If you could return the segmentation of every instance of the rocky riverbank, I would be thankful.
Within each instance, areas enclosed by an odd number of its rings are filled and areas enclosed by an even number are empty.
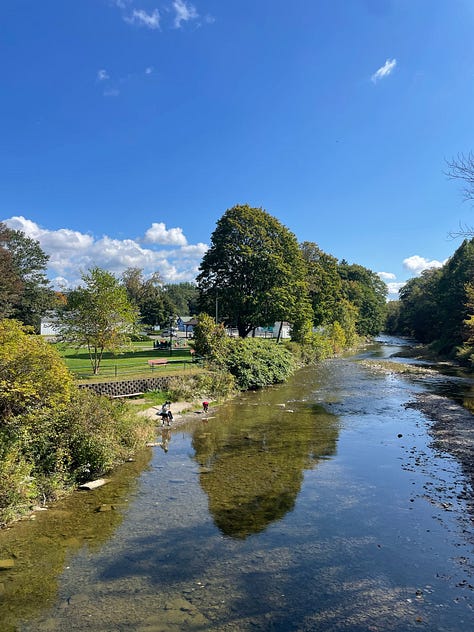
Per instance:
[[[428,393],[415,393],[413,401],[406,404],[406,408],[412,408],[420,411],[433,422],[429,431],[433,439],[433,447],[437,450],[450,454],[459,462],[466,478],[470,482],[471,492],[474,488],[474,415],[469,411],[449,398]],[[474,502],[471,494],[466,494],[466,498],[470,506],[470,514],[474,515]]]

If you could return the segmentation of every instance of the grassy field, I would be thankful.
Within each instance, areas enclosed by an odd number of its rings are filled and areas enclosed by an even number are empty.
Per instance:
[[[100,367],[99,375],[93,375],[87,349],[77,349],[61,344],[57,344],[57,348],[72,373],[79,379],[96,380],[116,378],[150,377],[158,375],[169,375],[181,371],[190,371],[198,369],[193,361],[189,349],[184,347],[173,349],[170,355],[170,350],[161,350],[153,349],[151,342],[133,343],[128,350],[116,355],[105,351]],[[159,358],[164,358],[168,361],[166,365],[150,366],[147,361]]]

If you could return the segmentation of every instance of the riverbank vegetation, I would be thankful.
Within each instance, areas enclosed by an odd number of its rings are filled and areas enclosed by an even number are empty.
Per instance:
[[[111,470],[116,465],[129,457],[153,435],[154,424],[146,418],[138,418],[122,403],[98,396],[86,390],[78,389],[70,373],[54,347],[15,320],[5,319],[0,322],[0,524],[7,523],[17,516],[30,511],[33,506],[55,498],[80,483]]]
[[[379,332],[384,322],[386,287],[376,274],[362,266],[335,259],[310,241],[299,245],[294,234],[263,209],[240,205],[225,212],[211,237],[211,246],[203,258],[196,284],[185,283],[164,285],[157,273],[145,279],[141,270],[129,267],[120,278],[97,267],[83,273],[81,287],[53,293],[45,276],[47,257],[36,242],[0,224],[0,389],[0,523],[4,523],[41,502],[52,499],[80,483],[109,471],[153,436],[154,420],[136,415],[126,403],[102,398],[78,387],[56,347],[37,335],[40,320],[48,311],[60,342],[75,351],[65,355],[69,366],[87,356],[94,377],[99,375],[102,367],[129,354],[148,371],[148,354],[161,355],[153,349],[132,352],[131,341],[145,328],[158,325],[173,326],[180,309],[194,315],[200,312],[195,330],[194,353],[204,359],[207,368],[172,378],[168,397],[193,400],[198,395],[223,398],[233,393],[286,381],[296,367],[332,356]],[[277,329],[277,337],[263,340],[254,336],[258,327]],[[282,337],[283,324],[291,326],[291,341]],[[238,328],[239,338],[228,337],[229,328]]]
[[[432,353],[444,357],[457,360],[474,369],[474,239],[464,241],[461,245],[442,267],[424,271],[421,276],[411,279],[400,291],[400,301],[389,302],[386,329],[387,333],[410,336],[429,346]]]

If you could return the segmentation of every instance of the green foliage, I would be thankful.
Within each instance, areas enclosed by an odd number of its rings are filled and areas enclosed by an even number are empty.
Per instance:
[[[424,343],[428,343],[442,355],[454,356],[459,349],[459,358],[470,362],[469,323],[474,308],[470,289],[474,275],[474,239],[464,241],[449,260],[439,269],[426,271],[419,277],[410,280],[400,291],[400,307],[397,326],[397,333],[410,335]]]
[[[99,397],[94,392],[76,389],[69,373],[55,349],[38,336],[28,333],[28,328],[13,320],[2,320],[0,324],[0,523],[7,522],[46,498],[54,498],[65,489],[87,478],[102,474],[126,458],[139,446],[152,436],[153,422],[146,417],[138,418],[126,404]]]
[[[213,314],[217,300],[218,311],[226,323],[237,327],[241,337],[246,337],[256,326],[268,326],[277,321],[291,320],[302,296],[305,292],[305,272],[301,253],[294,235],[276,219],[262,209],[241,205],[227,210],[217,223],[216,228],[211,237],[211,246],[204,256],[197,279],[202,310]]]
[[[195,283],[185,282],[174,284],[170,283],[164,285],[164,289],[173,308],[172,312],[181,316],[190,316],[198,313],[198,308],[199,292]]]
[[[214,319],[205,313],[201,313],[198,317],[198,322],[194,329],[194,337],[193,344],[195,352],[200,356],[208,358],[212,362],[220,366],[224,361],[228,340],[223,324],[215,324]]]
[[[314,315],[314,325],[319,326],[329,324],[337,320],[336,311],[339,301],[343,299],[342,288],[342,281],[339,271],[338,262],[336,258],[323,252],[315,243],[304,241],[300,247],[305,264],[308,284],[308,294],[312,307]]]
[[[400,298],[400,307],[398,323],[398,333],[411,336],[424,343],[433,341],[440,338],[441,332],[441,323],[438,311],[439,282],[442,274],[441,270],[425,270],[420,277],[411,278],[399,292]]]
[[[339,271],[342,281],[342,292],[344,297],[357,308],[358,314],[355,326],[358,336],[372,336],[378,334],[382,329],[385,321],[387,286],[376,273],[358,264],[352,264],[342,261],[339,267]]]
[[[114,275],[95,266],[88,273],[81,275],[84,285],[68,293],[66,306],[58,310],[57,314],[58,328],[61,339],[79,348],[83,346],[87,347],[92,368],[95,375],[99,372],[100,365],[105,349],[116,353],[130,343],[130,336],[136,331],[138,316],[138,309],[129,300],[125,289]]]
[[[343,329],[341,325],[338,321],[336,321],[328,326],[328,336],[332,349],[334,355],[339,354],[347,345],[346,337]]]
[[[29,329],[14,320],[3,319],[0,323],[0,424],[7,423],[12,416],[41,409],[55,410],[64,407],[68,402],[72,387],[72,378],[55,348],[50,345],[38,336],[31,334]]]
[[[87,389],[80,389],[75,394],[66,415],[61,420],[65,439],[64,452],[68,460],[68,471],[74,482],[80,482],[108,471],[127,458],[150,437],[150,425],[146,418],[138,417],[131,411],[126,403],[99,396]]]
[[[34,326],[36,331],[39,331],[40,319],[54,305],[55,297],[46,275],[46,268],[49,257],[44,253],[37,241],[26,236],[22,231],[10,229],[0,221],[0,317],[12,317],[28,325]]]
[[[254,389],[277,383],[283,382],[291,375],[295,368],[295,359],[285,346],[273,343],[275,342],[258,339],[249,338],[245,339],[229,339],[225,361],[226,369],[235,377],[237,387],[241,390],[247,390]]]
[[[23,455],[18,445],[10,446],[9,449],[5,449],[5,445],[0,436],[0,526],[11,521],[19,514],[25,513],[31,506],[37,496],[37,489],[35,479],[31,476],[32,470],[32,466]]]
[[[460,359],[472,368],[474,365],[474,283],[467,283],[465,288],[466,300],[465,304],[467,313],[466,317],[463,322],[464,344],[458,349],[457,356]]]
[[[400,317],[401,305],[400,301],[388,301],[386,307],[386,319],[384,327],[384,331],[388,334],[394,335],[400,332]]]
[[[237,391],[234,377],[225,370],[214,370],[199,373],[191,376],[179,377],[173,377],[169,384],[168,391],[170,401],[176,401],[181,400],[188,401],[192,401],[198,398],[205,397],[212,399],[226,399]]]
[[[165,291],[160,277],[158,273],[154,273],[151,277],[145,280],[143,277],[143,271],[139,268],[127,268],[122,275],[122,281],[127,293],[128,299],[139,309],[141,322],[145,325],[154,326],[169,322],[170,314],[177,313],[167,291]]]

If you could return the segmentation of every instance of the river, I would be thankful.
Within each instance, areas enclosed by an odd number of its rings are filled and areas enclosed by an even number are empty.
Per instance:
[[[433,447],[430,421],[419,411],[406,406],[416,394],[427,390],[466,399],[472,391],[472,381],[452,376],[416,377],[373,373],[359,359],[387,358],[404,347],[400,341],[386,339],[368,347],[357,356],[329,360],[316,367],[302,369],[286,384],[245,395],[218,408],[205,423],[199,414],[196,421],[172,431],[167,451],[157,447],[144,451],[135,461],[121,466],[109,484],[92,492],[81,492],[0,534],[0,559],[14,559],[14,567],[0,572],[0,632],[131,631],[145,632],[202,631],[332,631],[359,632],[427,630],[453,632],[469,628],[474,620],[474,518],[469,512],[474,494],[460,464],[449,454]]]

